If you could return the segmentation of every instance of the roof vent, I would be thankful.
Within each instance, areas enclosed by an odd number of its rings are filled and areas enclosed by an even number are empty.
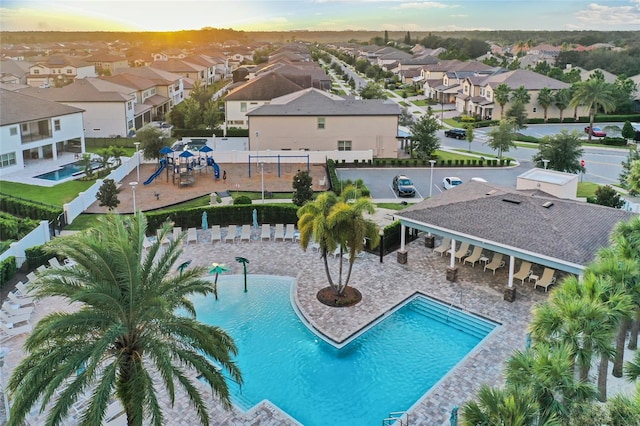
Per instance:
[[[545,202],[542,206],[547,209],[554,205],[554,203],[550,201]]]
[[[503,199],[502,201],[513,204],[519,205],[521,202],[522,201],[510,199]]]
[[[487,195],[492,195],[496,193],[498,191],[495,189],[494,189],[490,190],[490,191],[485,194]]]

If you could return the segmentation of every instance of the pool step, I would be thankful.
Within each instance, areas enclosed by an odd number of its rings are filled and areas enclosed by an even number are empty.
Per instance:
[[[237,382],[225,375],[226,382],[228,387],[231,401],[234,406],[240,410],[244,412],[248,411],[255,405],[243,396],[242,391],[240,387]],[[198,380],[205,382],[203,375],[199,375]]]
[[[465,313],[454,307],[451,307],[427,298],[420,297],[412,301],[408,306],[414,311],[445,324],[447,324],[459,330],[478,338],[482,339],[497,326],[495,324],[473,315]]]

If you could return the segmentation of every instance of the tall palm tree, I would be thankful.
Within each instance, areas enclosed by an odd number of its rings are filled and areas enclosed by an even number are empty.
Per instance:
[[[527,105],[531,100],[531,96],[525,86],[521,86],[512,91],[510,100],[514,103],[519,103],[523,105]]]
[[[189,268],[181,274],[171,273],[181,252],[179,240],[173,241],[162,251],[160,242],[170,232],[171,224],[165,224],[156,243],[145,253],[143,246],[147,227],[145,217],[139,212],[132,216],[108,215],[95,227],[80,234],[51,241],[51,250],[76,261],[75,267],[47,271],[36,283],[37,297],[57,296],[81,306],[74,312],[54,312],[39,321],[25,343],[26,356],[14,371],[8,385],[13,397],[10,425],[21,425],[34,405],[38,405],[40,410],[48,410],[47,424],[57,425],[62,423],[74,403],[83,395],[90,395],[90,400],[82,414],[81,424],[99,425],[112,396],[121,402],[129,425],[142,425],[143,421],[156,425],[164,424],[162,410],[156,394],[160,390],[167,394],[174,403],[177,384],[185,391],[202,425],[210,424],[204,396],[195,385],[193,377],[201,374],[226,408],[231,406],[229,394],[223,373],[241,383],[241,373],[231,358],[238,351],[231,337],[220,328],[203,324],[196,320],[194,307],[188,297],[195,294],[205,295],[212,292],[211,283],[200,278],[205,271],[201,268]],[[218,362],[222,370],[210,361]]]
[[[560,89],[554,93],[554,102],[555,106],[559,109],[560,122],[563,122],[563,114],[564,110],[568,108],[571,100],[571,94],[569,89]]]
[[[501,107],[501,119],[504,118],[504,107],[509,101],[509,97],[511,92],[511,88],[507,84],[503,83],[497,86],[494,90],[494,99]]]
[[[548,117],[548,110],[550,106],[554,103],[554,94],[552,90],[546,87],[544,87],[539,91],[537,99],[538,104],[543,108],[544,116],[544,122],[547,123]]]
[[[614,230],[613,237],[613,241],[616,245],[623,259],[632,259],[640,265],[640,217],[635,216],[628,221],[619,223]],[[637,305],[636,314],[631,326],[631,329],[628,349],[637,349],[637,344],[638,332],[640,328],[640,303],[636,302],[637,293],[633,295]]]
[[[575,84],[576,88],[569,106],[576,107],[583,104],[589,111],[589,118],[590,128],[593,128],[595,115],[597,111],[602,110],[606,113],[615,108],[616,104],[614,96],[614,89],[612,85],[598,78],[594,78]],[[590,142],[592,138],[591,132],[589,132],[588,138]]]

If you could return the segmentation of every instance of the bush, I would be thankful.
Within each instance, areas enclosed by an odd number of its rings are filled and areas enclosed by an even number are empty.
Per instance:
[[[40,245],[25,249],[26,262],[28,270],[33,270],[42,265],[46,265],[50,256],[46,253],[44,249],[44,245]]]
[[[57,207],[20,199],[15,197],[11,197],[0,195],[0,211],[5,212],[18,217],[29,218],[37,220],[44,220],[55,221],[63,212],[62,208]]]
[[[233,200],[233,204],[236,205],[248,205],[252,204],[252,201],[250,197],[243,195],[237,197]]]
[[[518,141],[534,143],[540,143],[540,139],[533,136],[525,135],[518,133],[516,136],[516,137]]]
[[[628,141],[624,138],[618,137],[605,137],[600,140],[600,143],[607,145],[614,146],[626,146]]]
[[[10,256],[0,262],[0,287],[4,286],[4,284],[11,280],[15,275],[17,268],[16,263],[16,259],[14,256]]]
[[[40,222],[27,218],[19,218],[12,215],[0,212],[0,240],[6,241],[7,240],[19,240],[38,226]]]

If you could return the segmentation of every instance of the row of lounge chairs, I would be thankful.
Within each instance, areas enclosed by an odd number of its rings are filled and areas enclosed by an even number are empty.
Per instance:
[[[494,253],[491,261],[483,255],[483,247],[476,246],[470,251],[470,243],[466,242],[462,242],[457,250],[453,251],[453,255],[458,262],[469,263],[474,267],[476,263],[484,262],[484,271],[491,270],[495,276],[496,270],[505,266],[504,255],[501,253]],[[556,282],[555,273],[554,269],[545,267],[542,276],[538,276],[533,274],[531,262],[525,261],[521,261],[520,268],[514,275],[514,280],[520,280],[523,286],[525,280],[534,283],[534,288],[540,287],[547,291],[549,286]],[[451,244],[451,238],[444,237],[440,245],[432,250],[441,256],[448,255],[452,255]]]
[[[36,299],[29,286],[38,279],[36,273],[30,272],[27,276],[29,280],[26,284],[20,281],[16,284],[14,291],[7,293],[7,298],[2,304],[0,311],[0,341],[4,342],[16,336],[31,332],[32,328],[30,321],[32,315],[35,308]],[[40,271],[48,269],[43,265],[39,269]],[[59,267],[65,267],[58,263]],[[56,264],[57,258],[53,263]]]
[[[212,225],[209,229],[205,230],[205,237],[208,232],[212,243],[221,242],[251,241],[251,225],[228,225],[226,234],[223,239],[223,230],[220,225]],[[295,224],[275,224],[275,232],[272,238],[270,224],[262,224],[260,238],[262,240],[286,241],[287,240],[296,241],[299,235],[295,228]],[[185,244],[199,241],[198,232],[196,228],[188,228],[186,238],[180,227],[173,227],[172,240],[180,239],[184,239]],[[146,249],[151,246],[151,240],[146,239],[144,244]],[[170,239],[166,237],[161,244],[168,244]],[[160,232],[158,232],[158,238],[160,238]]]

